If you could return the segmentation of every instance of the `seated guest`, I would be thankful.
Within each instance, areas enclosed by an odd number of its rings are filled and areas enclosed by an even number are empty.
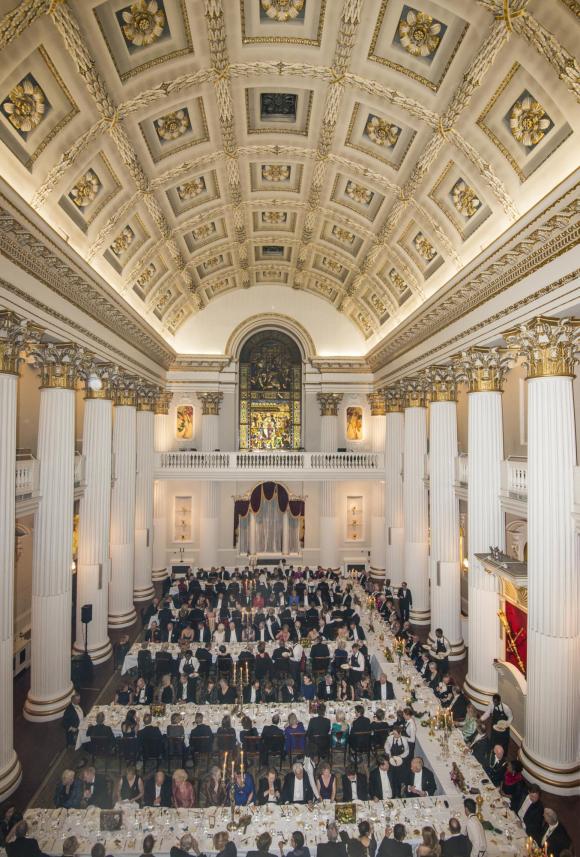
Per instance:
[[[336,781],[336,777],[332,772],[330,764],[325,761],[320,767],[319,775],[316,781],[319,794],[321,800],[326,800],[335,801],[336,797],[336,792],[337,786]]]
[[[348,655],[345,644],[342,641],[337,643],[332,663],[332,672],[336,677],[340,674],[342,665],[347,663],[348,659]]]
[[[302,722],[299,722],[295,713],[289,713],[287,725],[284,730],[285,740],[285,752],[289,754],[304,753],[306,733]]]
[[[462,724],[461,725],[461,729],[462,735],[467,744],[474,736],[477,728],[478,717],[476,708],[470,703],[466,706],[466,714]]]
[[[314,799],[314,795],[309,778],[306,774],[302,763],[297,762],[292,765],[292,771],[287,774],[285,778],[281,798],[281,803],[311,803]]]
[[[136,682],[133,693],[133,705],[149,705],[153,702],[154,694],[154,690],[153,685],[147,683],[143,677],[139,677]]]
[[[462,688],[458,687],[454,681],[451,686],[451,698],[448,705],[449,710],[451,711],[454,723],[463,723],[467,714],[468,700],[464,693]]]
[[[264,684],[262,696],[262,703],[269,704],[274,703],[278,701],[277,693],[275,688],[270,680],[266,680]]]
[[[7,804],[0,820],[0,847],[3,847],[8,837],[14,830],[17,824],[22,821],[23,817],[14,804]]]
[[[366,636],[364,630],[361,626],[358,621],[353,620],[349,622],[349,632],[348,636],[349,640],[357,642],[358,641],[366,640]]]
[[[319,843],[317,847],[316,857],[348,857],[346,844],[340,841],[338,827],[335,821],[327,823],[327,837],[328,841],[325,843]]]
[[[343,675],[338,678],[337,684],[336,699],[339,701],[354,701],[355,697],[355,692],[354,687]]]
[[[370,821],[363,820],[358,823],[358,836],[356,839],[348,838],[346,834],[341,834],[341,838],[347,842],[347,846],[349,857],[368,857],[368,855],[375,856],[377,849],[377,845]]]
[[[407,796],[413,795],[422,797],[434,795],[436,789],[436,785],[433,773],[423,765],[423,758],[416,757],[411,760],[410,770],[407,775],[404,783]]]
[[[442,682],[442,677],[438,665],[434,661],[430,661],[429,663],[427,672],[425,676],[425,680],[429,688],[435,692],[438,686]]]
[[[380,757],[378,767],[371,770],[369,778],[369,799],[379,801],[399,797],[400,793],[400,788],[399,779],[395,769],[390,766],[387,754]]]
[[[277,772],[275,768],[269,768],[265,777],[261,778],[259,782],[256,798],[257,804],[262,805],[269,803],[280,803],[281,797],[281,783]]]
[[[233,660],[231,654],[228,653],[225,645],[220,645],[218,651],[216,662],[218,674],[225,674],[229,677],[231,675],[233,667]]]
[[[377,701],[382,701],[391,700],[395,698],[393,687],[392,683],[388,681],[385,674],[381,673],[378,680],[374,681],[373,694],[373,699]]]
[[[161,632],[157,622],[153,620],[150,624],[145,633],[145,637],[144,638],[146,642],[150,642],[157,643],[161,642]]]
[[[184,738],[184,729],[183,725],[181,721],[181,715],[178,711],[171,714],[171,721],[167,728],[167,738]]]
[[[110,803],[107,782],[104,775],[97,774],[94,767],[88,766],[83,769],[81,773],[81,787],[82,791],[81,804],[81,808],[86,808],[89,806],[96,806],[102,809],[109,807]]]
[[[28,823],[24,820],[20,820],[12,829],[8,835],[5,846],[7,857],[46,857],[40,849],[36,838],[27,837],[28,829]]]
[[[348,740],[349,728],[344,711],[341,710],[336,712],[335,717],[335,721],[331,727],[331,747],[344,747]]]
[[[485,767],[489,759],[491,751],[490,741],[488,740],[485,724],[478,721],[475,734],[469,743],[470,748],[473,755],[482,767]]]
[[[197,712],[195,716],[195,724],[190,733],[189,740],[190,748],[193,754],[197,752],[211,752],[213,741],[213,733],[211,729],[208,725],[203,723],[203,713]]]
[[[224,806],[226,801],[226,792],[223,781],[221,768],[217,766],[212,766],[209,771],[208,775],[203,784],[202,789],[203,802],[205,807],[215,807]]]
[[[159,727],[152,725],[152,717],[150,712],[143,717],[143,728],[139,730],[138,735],[139,742],[142,747],[147,744],[157,743],[162,741],[163,737]]]
[[[272,723],[264,725],[261,735],[261,761],[263,765],[267,764],[268,752],[271,749],[277,749],[285,744],[285,736],[283,730],[279,727],[280,719],[278,713],[272,716]]]
[[[252,683],[247,685],[243,689],[243,702],[246,704],[258,704],[262,702],[262,694],[260,681],[257,678]]]
[[[470,857],[472,850],[472,844],[469,839],[461,830],[461,824],[457,818],[452,817],[449,821],[449,828],[450,836],[445,838],[443,832],[440,837],[441,857]]]
[[[292,703],[297,701],[298,695],[295,688],[295,683],[293,678],[287,678],[284,684],[281,689],[281,703]]]
[[[76,857],[79,849],[79,843],[77,838],[73,835],[66,838],[63,842],[62,851],[63,857]]]
[[[227,680],[223,677],[219,680],[217,694],[217,704],[222,704],[231,705],[235,703],[237,698],[237,691],[235,687],[229,685]]]
[[[571,843],[571,839],[567,831],[560,821],[556,812],[552,809],[545,807],[543,816],[544,818],[544,823],[542,827],[539,845],[548,853],[554,857],[559,857],[562,852],[570,848]]]
[[[317,750],[320,743],[319,739],[323,739],[327,738],[331,730],[331,721],[325,716],[326,710],[324,702],[319,703],[317,713],[310,718],[306,734],[307,738],[308,753],[312,756],[317,754]]]
[[[371,721],[365,714],[365,710],[363,705],[355,705],[355,717],[352,722],[350,731],[351,737],[359,733],[370,733],[371,729]]]
[[[336,699],[336,686],[332,675],[328,674],[318,683],[317,692],[318,699],[326,701],[327,700],[332,701]]]
[[[385,711],[379,707],[375,712],[373,721],[371,723],[371,742],[374,749],[384,749],[389,735],[389,726],[385,721]]]
[[[504,756],[504,749],[502,745],[496,744],[493,749],[485,769],[490,779],[495,786],[498,787],[502,784],[506,768],[506,762]]]
[[[373,697],[373,690],[371,684],[370,676],[364,675],[355,686],[355,700],[363,700],[370,701]]]
[[[72,696],[70,703],[63,712],[62,725],[65,732],[67,746],[75,746],[81,721],[85,716],[80,704],[80,695],[76,691]]]
[[[163,643],[160,649],[156,654],[155,659],[155,672],[158,681],[162,677],[167,674],[171,675],[173,673],[174,663],[172,655],[169,650],[168,643]]]
[[[177,683],[175,703],[195,703],[196,699],[197,682],[197,678],[191,676],[186,673],[181,673]]]
[[[170,850],[170,857],[189,857],[193,854],[199,855],[201,853],[197,845],[197,842],[190,833],[186,833],[179,839],[179,846],[172,846]]]
[[[54,795],[54,804],[56,808],[75,809],[80,809],[82,793],[80,781],[76,780],[74,770],[65,769],[61,776],[61,782],[57,785]]]
[[[144,795],[143,800],[144,806],[153,807],[171,807],[172,801],[172,793],[171,784],[164,771],[158,770],[153,777],[149,777],[145,780],[144,787]]]
[[[544,820],[543,814],[544,808],[541,798],[541,791],[539,786],[535,784],[531,784],[528,788],[527,795],[524,794],[520,802],[512,804],[512,808],[516,813],[523,825],[526,835],[530,837],[539,845],[541,839]]]
[[[377,853],[377,857],[412,857],[413,852],[410,844],[404,842],[406,834],[406,827],[402,824],[397,822],[391,830],[388,826],[385,831],[385,836],[380,845]],[[393,837],[389,838],[392,831]]]
[[[216,733],[217,741],[218,750],[231,749],[236,743],[236,733],[231,723],[231,717],[228,715],[224,715],[222,719],[220,727],[219,726]]]
[[[441,857],[441,846],[435,830],[432,826],[428,825],[422,827],[421,833],[422,837],[422,841],[417,849],[417,857]]]
[[[87,733],[87,737],[91,743],[95,739],[106,739],[110,741],[114,741],[114,735],[111,727],[105,724],[105,713],[101,711],[97,713],[95,720],[96,720],[95,724],[88,725]]]
[[[258,733],[256,727],[254,727],[251,719],[247,716],[243,716],[241,722],[242,730],[241,728],[239,738],[243,749],[247,750],[246,742],[249,744],[249,750],[258,743],[250,740],[248,743],[246,739],[253,739],[258,738]]]
[[[309,702],[313,700],[316,696],[316,688],[312,680],[311,676],[305,673],[303,676],[302,683],[300,690],[300,695],[302,699]]]
[[[504,775],[501,789],[503,794],[511,798],[512,808],[514,803],[514,798],[518,800],[527,793],[526,787],[522,772],[523,768],[522,763],[517,759],[507,761],[506,769]]]
[[[256,849],[248,850],[246,857],[276,857],[269,850],[272,843],[272,838],[270,834],[265,832],[258,835],[256,839]]]
[[[195,793],[193,785],[188,779],[187,772],[183,769],[178,769],[173,773],[172,782],[172,800],[174,808],[185,808],[189,809],[195,807],[196,804]]]
[[[305,839],[303,833],[300,831],[295,831],[291,834],[290,841],[290,849],[284,856],[282,850],[283,842],[280,843],[280,849],[281,857],[311,857],[310,849],[305,844]]]
[[[131,704],[132,699],[132,695],[129,684],[125,682],[118,689],[115,695],[115,704],[126,706]]]
[[[368,792],[368,784],[366,775],[355,770],[354,766],[348,766],[342,776],[342,802],[349,802],[357,800],[365,801],[369,799]]]
[[[255,787],[253,777],[247,772],[243,773],[238,770],[234,776],[234,800],[236,806],[246,806],[254,803],[255,791]],[[228,800],[232,799],[228,793]]]
[[[113,793],[113,802],[117,803],[121,801],[133,801],[141,804],[144,796],[144,786],[142,778],[138,775],[134,766],[128,765],[126,769],[126,773],[118,779],[115,785]]]
[[[170,674],[163,675],[159,686],[157,692],[158,701],[163,704],[173,704],[175,701],[175,694]]]
[[[144,837],[142,847],[142,853],[141,857],[153,857],[153,851],[155,844],[155,839],[153,835],[149,834]]]
[[[215,683],[212,679],[208,679],[205,688],[202,688],[199,699],[199,704],[217,704],[217,689]]]

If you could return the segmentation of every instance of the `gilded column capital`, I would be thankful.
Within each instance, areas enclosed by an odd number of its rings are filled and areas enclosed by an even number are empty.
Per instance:
[[[426,407],[426,385],[423,377],[418,377],[414,378],[406,378],[401,381],[401,390],[403,395],[404,407],[409,408]]]
[[[400,385],[381,389],[385,399],[386,413],[403,413],[404,410],[403,394]]]
[[[434,403],[441,402],[457,402],[457,374],[454,365],[436,365],[426,369],[422,376],[424,379],[430,402]]]
[[[84,382],[85,388],[85,399],[102,399],[107,400],[113,398],[112,382],[118,370],[113,364],[105,363],[101,363],[94,360],[90,360],[85,363],[81,371],[81,376]]]
[[[136,406],[138,412],[154,412],[156,399],[159,392],[159,388],[153,386],[142,382],[138,384],[136,392]]]
[[[41,377],[40,388],[53,389],[62,389],[75,390],[76,382],[83,377],[87,359],[91,358],[86,350],[74,342],[61,342],[57,343],[40,343],[30,351],[35,367],[39,369]]]
[[[213,392],[197,392],[197,398],[202,402],[202,416],[217,416],[220,412],[221,403],[223,399],[223,393],[218,391]]]
[[[370,406],[371,412],[371,416],[381,416],[386,414],[386,409],[387,405],[384,392],[379,390],[368,394],[367,396]]]
[[[574,377],[574,368],[580,343],[580,318],[561,318],[539,316],[507,331],[503,334],[509,348],[513,349],[514,353],[524,358],[528,380],[544,377]]]
[[[38,342],[44,331],[41,327],[22,318],[10,310],[0,310],[0,374],[18,374],[20,364],[24,358],[25,352]]]
[[[154,411],[155,415],[168,415],[169,411],[169,407],[173,397],[173,393],[170,391],[160,391],[155,399],[154,406]]]
[[[136,407],[137,401],[137,391],[138,379],[120,372],[112,378],[113,401],[115,406],[121,406]]]
[[[510,368],[514,358],[509,349],[497,347],[491,348],[473,347],[455,356],[453,364],[457,374],[457,379],[467,383],[469,393],[488,392],[502,392],[506,374]]]
[[[320,407],[321,416],[338,416],[338,407],[343,397],[343,393],[331,392],[318,392],[317,397]]]

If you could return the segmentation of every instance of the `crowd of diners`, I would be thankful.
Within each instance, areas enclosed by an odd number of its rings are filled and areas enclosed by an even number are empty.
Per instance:
[[[148,807],[183,808],[313,803],[317,801],[388,800],[436,793],[435,777],[415,751],[416,713],[412,707],[400,707],[393,718],[394,691],[384,674],[372,680],[367,645],[351,580],[325,569],[296,569],[291,566],[268,571],[264,569],[198,571],[170,584],[164,594],[143,611],[143,640],[138,653],[136,674],[119,685],[114,702],[127,708],[120,735],[116,739],[102,710],[87,731],[87,744],[79,751],[98,760],[98,748],[110,744],[123,760],[126,746],[133,751],[118,777],[108,777],[87,760],[79,770],[65,769],[53,795],[56,808],[107,807],[126,800]],[[552,809],[543,806],[539,787],[525,783],[518,760],[507,758],[511,713],[498,696],[482,715],[473,708],[449,672],[449,645],[441,629],[436,629],[433,642],[425,643],[413,631],[404,606],[411,594],[392,589],[388,580],[379,588],[362,574],[358,577],[381,617],[462,733],[467,745],[517,812],[528,835],[555,857],[565,857],[571,841]],[[246,713],[238,735],[227,713],[215,732],[206,724],[202,710],[196,713],[194,726],[186,736],[180,713],[175,711],[164,735],[154,721],[149,705],[180,703],[243,705],[309,702],[310,716],[306,727],[291,709],[283,723],[276,712],[259,733]],[[465,800],[465,822],[451,817],[446,832],[425,827],[416,857],[484,857],[488,843],[471,797]],[[361,822],[358,837],[350,838],[329,824],[328,843],[318,844],[317,856],[353,855],[403,857],[412,853],[402,824],[376,838],[369,822]],[[12,807],[3,827],[9,857],[36,857],[22,848],[24,821]],[[68,744],[75,744],[84,713],[76,693],[62,719]],[[279,843],[280,854],[307,857],[311,851],[298,830],[289,843]],[[225,857],[234,857],[235,846],[226,833],[217,833],[213,848]],[[325,715],[327,702],[356,701],[351,721],[338,706],[332,720]],[[170,857],[201,853],[194,838],[187,834]],[[267,855],[272,844],[267,833],[248,854]],[[115,655],[120,665],[130,646],[126,637]],[[235,662],[227,648],[232,643],[242,644]],[[147,836],[142,853],[153,854],[154,842]],[[369,718],[364,704],[372,700],[374,712]],[[182,762],[172,770],[169,763],[176,755]],[[499,717],[507,722],[507,729],[498,730]],[[280,759],[278,768],[271,764],[271,757]]]

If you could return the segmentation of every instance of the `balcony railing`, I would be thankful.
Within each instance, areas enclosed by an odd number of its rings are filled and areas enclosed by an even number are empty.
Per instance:
[[[456,484],[467,487],[469,479],[468,454],[462,453],[455,458],[455,478]]]
[[[85,480],[85,460],[84,456],[77,452],[75,453],[74,468],[74,483],[75,487],[80,486]]]
[[[39,481],[39,462],[30,454],[26,453],[17,455],[16,468],[16,500],[24,500],[30,498],[36,495],[38,491]]]
[[[502,495],[517,499],[527,499],[528,491],[528,463],[526,458],[516,457],[510,457],[502,462],[501,487]]]
[[[175,474],[194,476],[198,474],[221,474],[245,472],[299,472],[304,474],[375,473],[384,469],[384,456],[378,453],[362,452],[295,452],[291,451],[219,452],[173,451],[156,453],[156,469],[158,476],[168,476]]]

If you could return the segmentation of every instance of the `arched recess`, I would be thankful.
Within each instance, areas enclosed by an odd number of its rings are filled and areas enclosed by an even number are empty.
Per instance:
[[[256,333],[264,330],[277,331],[284,333],[296,342],[300,349],[303,360],[310,362],[316,355],[316,350],[314,342],[307,330],[298,322],[289,316],[275,313],[260,313],[246,319],[233,330],[226,343],[225,353],[230,359],[238,361],[242,349],[248,339]]]

